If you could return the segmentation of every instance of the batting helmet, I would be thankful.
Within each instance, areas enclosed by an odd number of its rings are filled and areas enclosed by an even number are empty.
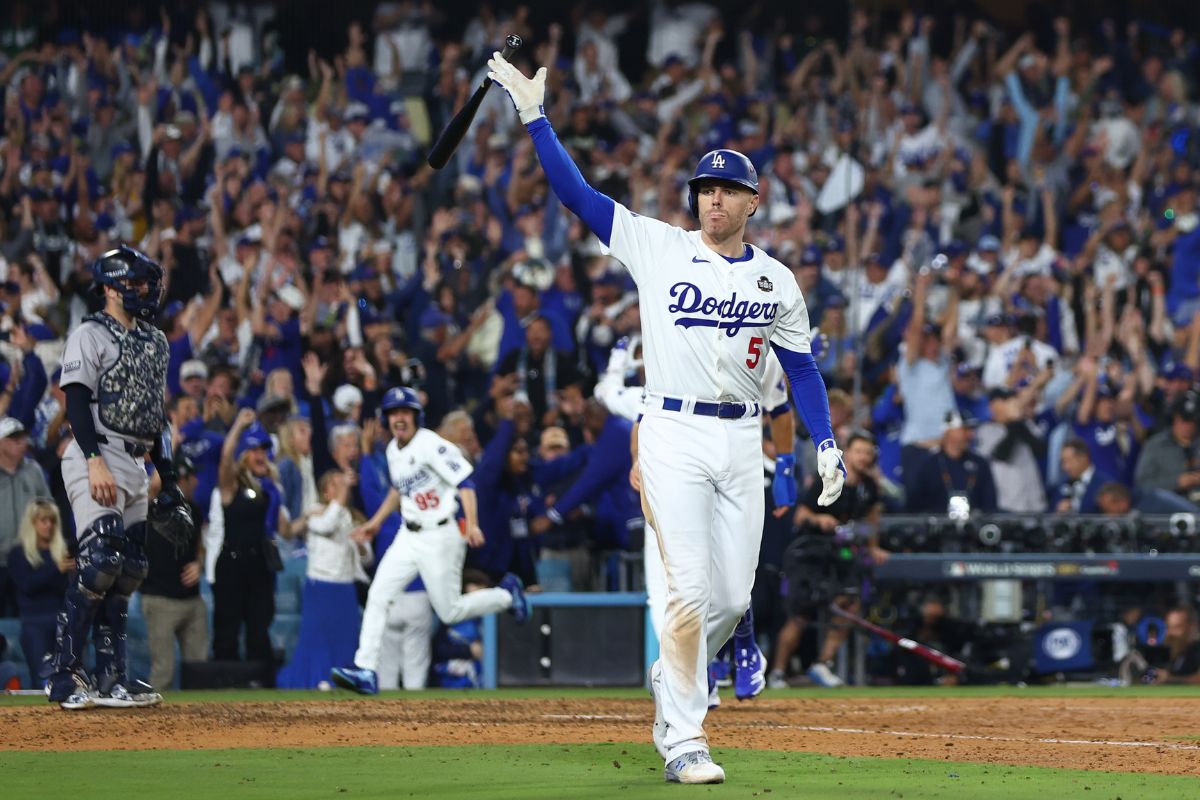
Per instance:
[[[147,521],[152,529],[174,545],[177,549],[188,543],[191,536],[195,530],[195,523],[189,506],[180,488],[173,484],[165,487],[150,503],[147,513]]]
[[[749,158],[740,152],[728,149],[718,149],[705,154],[698,162],[693,177],[688,181],[689,191],[688,199],[691,212],[694,217],[699,217],[697,188],[699,183],[705,180],[722,180],[745,186],[757,195],[759,191],[759,184],[757,172]]]
[[[164,282],[164,271],[160,265],[136,249],[120,244],[117,248],[107,251],[94,262],[92,268],[93,281],[98,291],[103,290],[99,287],[110,286],[121,292],[124,309],[132,315],[143,320],[152,321],[156,318],[165,291]],[[144,282],[146,288],[145,294],[141,293],[135,284]]]
[[[417,414],[418,426],[423,428],[424,416],[423,405],[417,392],[413,389],[406,387],[393,387],[386,392],[380,404],[380,409],[385,419],[391,411],[403,408],[413,409]]]

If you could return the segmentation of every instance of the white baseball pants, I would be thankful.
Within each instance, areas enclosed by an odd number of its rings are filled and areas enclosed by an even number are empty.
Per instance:
[[[403,591],[393,602],[388,612],[386,624],[381,640],[378,661],[378,685],[381,690],[393,690],[402,687],[406,690],[420,690],[426,688],[432,653],[432,637],[434,633],[434,614],[426,591]]]
[[[647,544],[647,582],[652,619],[659,621],[662,688],[659,698],[668,728],[665,743],[668,761],[687,752],[709,749],[702,724],[708,710],[707,665],[730,637],[748,607],[757,564],[763,524],[764,496],[762,489],[761,422],[757,417],[729,420],[656,410],[645,415],[639,429],[639,458],[644,496],[654,519],[653,533],[661,569]]]
[[[512,606],[512,596],[505,589],[493,588],[466,594],[462,593],[462,573],[467,547],[456,522],[452,520],[444,525],[415,532],[402,527],[380,562],[369,590],[354,664],[358,667],[378,671],[380,647],[391,605],[401,596],[410,582],[420,574],[434,611],[442,622],[449,625],[467,619],[507,610]]]

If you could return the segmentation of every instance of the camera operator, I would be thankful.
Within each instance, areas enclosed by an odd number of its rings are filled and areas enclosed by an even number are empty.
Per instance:
[[[829,557],[832,562],[835,548],[834,533],[839,526],[863,520],[873,526],[868,552],[875,563],[885,562],[889,553],[879,547],[876,538],[882,511],[881,495],[876,477],[877,449],[874,439],[868,433],[856,432],[849,438],[844,451],[846,478],[842,494],[831,506],[821,507],[817,503],[821,490],[820,481],[814,481],[802,503],[797,508],[795,520],[800,528],[799,541],[809,537],[828,538]],[[811,593],[802,593],[796,589],[805,579],[788,571],[787,601],[789,618],[778,634],[769,682],[771,688],[786,688],[786,673],[789,661],[799,644],[806,625],[816,619],[828,599],[857,613],[858,599],[842,594],[814,603]],[[817,684],[826,687],[839,687],[844,683],[828,666],[848,636],[848,625],[839,619],[827,631],[817,659],[808,670],[809,677]]]
[[[1200,624],[1198,624],[1196,611],[1192,608],[1184,606],[1175,608],[1168,612],[1165,620],[1166,634],[1163,642],[1170,653],[1166,668],[1155,670],[1153,674],[1153,683],[1192,684],[1200,684]]]

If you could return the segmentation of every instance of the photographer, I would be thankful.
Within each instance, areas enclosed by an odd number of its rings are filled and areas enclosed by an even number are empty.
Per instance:
[[[840,497],[830,506],[818,506],[821,483],[814,480],[805,499],[797,508],[795,520],[802,532],[793,545],[812,545],[811,538],[827,539],[827,553],[832,562],[836,546],[833,536],[837,528],[848,523],[861,521],[869,523],[873,529],[867,550],[872,561],[883,564],[890,554],[878,546],[876,534],[882,511],[880,492],[876,476],[877,448],[874,440],[868,433],[851,434],[844,451],[846,471],[845,486]],[[809,581],[795,570],[785,568],[789,618],[778,634],[768,685],[772,688],[787,688],[786,674],[789,661],[799,645],[806,625],[817,618],[826,602],[830,600],[857,613],[859,600],[842,593],[832,598],[814,598],[810,592],[801,591],[799,587]],[[848,627],[839,619],[827,631],[817,659],[808,670],[809,677],[817,684],[826,687],[841,687],[844,683],[828,666],[848,636]],[[813,565],[803,558],[796,566],[808,573]]]

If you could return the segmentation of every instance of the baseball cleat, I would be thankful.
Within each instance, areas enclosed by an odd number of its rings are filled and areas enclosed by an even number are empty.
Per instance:
[[[119,682],[114,683],[108,690],[96,692],[93,696],[94,704],[101,707],[120,708],[139,708],[152,706],[161,703],[163,697],[146,683],[138,679],[127,683]]]
[[[826,688],[839,688],[845,685],[843,680],[839,677],[823,662],[816,662],[809,669],[807,674],[810,679],[819,686]]]
[[[720,706],[721,701],[719,693],[719,689],[717,680],[710,670],[708,674],[708,709],[712,710]]]
[[[662,681],[661,674],[661,662],[656,661],[649,670],[648,681],[651,695],[655,704],[655,717],[652,729],[652,739],[655,747],[660,756],[665,760],[667,753],[665,745],[665,738],[668,727],[662,713],[662,706],[657,693],[661,688]]]
[[[766,665],[764,656],[756,644],[748,648],[738,648],[735,653],[735,695],[738,700],[746,700],[754,698],[766,688]]]
[[[705,751],[691,751],[666,762],[665,770],[665,781],[686,784],[708,784],[723,783],[725,779],[725,774],[722,768],[712,761],[710,754]]]
[[[334,684],[346,689],[365,695],[373,695],[379,692],[376,673],[372,670],[355,667],[340,667],[331,669],[331,677]]]
[[[73,675],[75,686],[67,696],[59,698],[50,697],[52,702],[57,701],[62,709],[69,710],[81,710],[93,707],[95,705],[90,685],[82,676]]]
[[[782,670],[772,670],[769,675],[767,681],[767,687],[773,690],[790,688],[786,675]]]
[[[516,575],[508,572],[499,583],[499,587],[508,591],[512,596],[512,605],[510,612],[518,624],[523,624],[529,618],[529,606],[525,595],[523,581]]]

